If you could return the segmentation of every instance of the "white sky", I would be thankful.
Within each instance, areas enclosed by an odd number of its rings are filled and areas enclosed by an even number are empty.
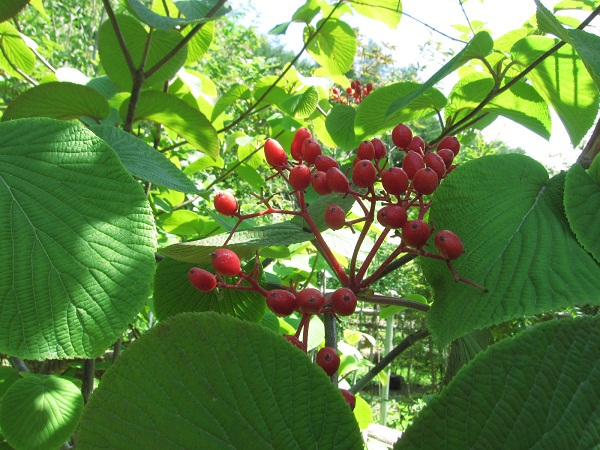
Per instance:
[[[552,136],[549,142],[525,128],[501,117],[483,131],[487,139],[500,139],[512,146],[524,148],[530,156],[534,157],[548,167],[563,169],[574,163],[579,153],[578,149],[573,149],[568,136],[558,117],[552,116]],[[401,66],[417,62],[423,58],[418,48],[430,39],[442,42],[445,46],[460,50],[463,45],[448,39],[406,16],[402,17],[399,25],[394,31],[379,22],[367,19],[361,16],[344,16],[344,20],[354,27],[358,28],[362,34],[378,42],[386,42],[398,46],[394,56]],[[494,40],[506,32],[519,27],[536,12],[534,0],[463,0],[464,10],[471,21],[479,20],[485,23]],[[461,34],[453,28],[453,24],[467,25],[465,16],[458,0],[402,0],[403,11],[451,37],[457,37]],[[258,16],[248,17],[249,23],[253,24],[258,31],[265,34],[277,24],[288,21],[297,8],[304,4],[305,0],[230,0],[233,7],[250,4],[258,12]],[[299,51],[302,47],[302,24],[292,24],[288,29],[286,35],[280,37],[280,42],[292,51]],[[428,69],[420,75],[423,82],[445,62],[440,60],[438,66],[427,60]],[[450,76],[438,87],[447,94],[457,78]],[[559,0],[542,0],[543,4],[549,8]]]

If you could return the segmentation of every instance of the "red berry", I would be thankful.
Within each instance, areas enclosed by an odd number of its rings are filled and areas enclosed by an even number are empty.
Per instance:
[[[337,315],[344,316],[348,316],[354,313],[357,304],[357,300],[355,295],[353,291],[348,288],[338,288],[331,296],[331,304],[334,311]]]
[[[450,173],[455,169],[456,169],[457,165],[452,165],[449,167],[448,168],[446,172],[446,175]]]
[[[419,136],[414,136],[412,139],[410,144],[406,147],[406,151],[414,151],[422,155],[425,150],[425,143],[423,139]]]
[[[332,376],[338,369],[340,365],[340,358],[337,352],[334,348],[330,347],[323,347],[317,352],[316,359],[316,363],[322,368],[328,376]]]
[[[203,269],[192,267],[188,272],[188,277],[192,285],[197,289],[202,292],[207,293],[211,292],[217,285],[217,281],[215,275]]]
[[[412,220],[407,222],[406,222],[402,229],[402,239],[405,244],[416,248],[420,248],[424,246],[428,239],[431,234],[431,229],[428,223],[422,220]]]
[[[415,191],[421,194],[428,195],[435,191],[439,184],[439,180],[438,176],[434,170],[428,167],[418,170],[413,179],[412,185]]]
[[[311,183],[311,173],[309,167],[303,164],[299,164],[291,169],[289,175],[289,181],[291,186],[297,191],[301,191],[307,188]]]
[[[238,209],[238,203],[236,197],[232,194],[228,192],[222,192],[216,193],[213,203],[216,211],[223,215],[228,216],[234,216]]]
[[[397,229],[403,227],[407,220],[407,214],[406,209],[399,205],[389,205],[382,208],[378,211],[377,216],[378,221],[382,226],[393,229]]]
[[[267,161],[270,165],[275,167],[279,166],[283,166],[287,164],[288,158],[286,152],[278,141],[269,137],[264,144],[264,149],[265,157]]]
[[[347,178],[345,174],[338,168],[333,167],[327,170],[326,175],[327,183],[332,192],[345,193],[349,190],[349,183]]]
[[[290,343],[298,348],[303,351],[305,351],[304,345],[302,343],[296,336],[290,335],[284,335],[284,338],[290,342]]]
[[[408,188],[409,184],[409,178],[405,171],[398,167],[390,167],[382,172],[382,176],[381,178],[382,184],[387,193],[391,195],[400,195],[405,192]]]
[[[386,156],[387,151],[385,145],[382,140],[378,138],[373,138],[371,142],[374,148],[374,158],[375,160],[379,160]]]
[[[326,172],[329,168],[334,167],[339,168],[339,165],[335,159],[329,156],[325,155],[319,155],[315,160],[314,164],[316,169],[319,171]]]
[[[329,195],[332,191],[327,182],[327,177],[325,172],[321,171],[317,171],[312,174],[311,179],[311,184],[314,190],[320,195]]]
[[[342,394],[345,400],[348,404],[350,406],[351,410],[354,410],[356,403],[356,399],[354,395],[347,390],[345,389],[339,389]]]
[[[372,92],[373,88],[373,87],[372,83],[367,83],[366,88],[366,89],[368,93]]]
[[[392,131],[392,140],[397,147],[401,149],[405,149],[411,142],[413,137],[412,131],[404,124],[398,124]]]
[[[455,156],[457,155],[460,149],[460,144],[458,140],[455,136],[445,136],[439,143],[437,147],[438,151],[441,149],[449,149],[453,152]]]
[[[309,138],[305,139],[302,145],[302,152],[301,150],[303,160],[306,164],[310,165],[314,164],[315,160],[318,156],[322,154],[322,150],[320,145],[315,138]]]
[[[296,296],[298,304],[297,305],[299,311],[303,313],[316,314],[320,311],[324,304],[324,297],[322,293],[317,289],[313,288],[307,288],[297,292]]]
[[[293,139],[291,146],[291,155],[295,160],[300,161],[302,157],[302,147],[304,140],[312,137],[311,131],[306,128],[299,128],[296,132]]]
[[[295,311],[297,304],[296,296],[292,292],[282,289],[275,289],[268,291],[265,297],[267,306],[275,315],[282,317],[288,316]]]
[[[437,154],[441,157],[445,164],[446,168],[449,168],[452,163],[453,160],[455,155],[454,154],[451,149],[441,149],[437,151]]]
[[[369,160],[375,159],[374,158],[375,154],[375,150],[373,145],[371,141],[364,141],[359,144],[357,151],[357,154],[360,159]]]
[[[427,152],[424,156],[424,161],[427,167],[429,167],[435,171],[439,179],[443,178],[445,174],[446,170],[446,166],[444,161],[441,156],[436,153],[431,152]]]
[[[211,253],[212,260],[212,264],[216,271],[222,275],[227,276],[235,276],[241,272],[241,263],[239,258],[236,253],[231,250],[224,248],[220,248]]]
[[[325,221],[328,227],[334,230],[337,230],[343,228],[345,224],[345,213],[343,209],[335,204],[330,204],[327,208],[324,215]]]
[[[359,187],[364,188],[372,187],[377,177],[377,171],[375,167],[371,161],[366,159],[362,159],[354,167],[352,173],[352,179],[354,184]]]
[[[417,171],[425,167],[423,158],[420,154],[413,151],[409,151],[405,156],[402,163],[402,167],[410,179],[414,179],[413,178]]]
[[[348,87],[347,89],[346,87],[346,92],[348,95],[352,95],[354,93],[354,89],[352,87]]]
[[[439,253],[444,257],[449,260],[453,260],[457,258],[464,253],[464,248],[462,243],[460,239],[456,234],[451,231],[447,230],[440,230],[436,235],[434,239],[434,244]]]

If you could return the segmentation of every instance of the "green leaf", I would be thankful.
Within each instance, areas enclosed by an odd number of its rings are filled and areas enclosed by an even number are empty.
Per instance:
[[[306,3],[299,8],[295,11],[292,17],[292,22],[297,22],[309,24],[316,16],[321,10],[321,8],[319,4],[319,0],[307,0]]]
[[[58,376],[30,376],[16,381],[5,393],[0,404],[0,424],[6,441],[12,446],[18,449],[51,449],[58,448],[68,440],[77,428],[84,406],[83,398],[80,390],[74,383]]]
[[[600,321],[598,317],[567,319],[539,324],[533,328],[490,347],[462,370],[444,390],[430,401],[395,445],[394,449],[475,448],[545,449],[552,450],[596,448],[600,439],[600,412],[597,407],[600,397],[597,387],[600,383]]]
[[[295,118],[305,118],[311,115],[316,109],[319,98],[318,92],[315,87],[311,86],[303,92],[292,96],[281,102],[279,106],[285,113]]]
[[[3,22],[17,15],[20,11],[22,9],[29,3],[29,0],[4,0],[0,5],[0,22]]]
[[[31,74],[35,67],[36,58],[34,53],[25,42],[17,29],[7,22],[2,22],[0,25],[0,67],[10,75],[17,78],[23,78],[22,74],[15,70],[15,67],[27,74]],[[0,8],[0,14],[2,13],[1,9],[6,6],[2,5]]]
[[[467,252],[452,263],[459,275],[487,288],[487,293],[466,283],[456,282],[444,262],[425,258],[421,262],[425,275],[434,288],[435,298],[428,316],[428,325],[437,344],[442,347],[459,337],[475,329],[480,329],[518,317],[552,311],[572,305],[600,303],[600,267],[579,244],[572,233],[564,213],[563,194],[564,173],[549,180],[547,172],[541,164],[524,155],[509,154],[482,157],[465,163],[450,174],[433,197],[430,218],[438,229],[452,229],[461,239]]]
[[[11,385],[15,382],[21,378],[19,374],[16,370],[11,367],[4,366],[0,366],[0,404],[2,398],[4,394]],[[1,422],[0,424],[0,431],[1,429]]]
[[[291,449],[324,448],[363,449],[362,438],[352,412],[324,372],[303,353],[280,336],[260,325],[213,313],[184,313],[164,321],[133,343],[105,374],[86,407],[78,435],[78,448],[83,450],[98,448],[128,448],[133,441],[138,448],[150,449],[173,448],[197,448],[200,442],[203,448],[267,448]]]
[[[550,56],[539,63],[528,75],[534,87],[553,107],[566,128],[572,142],[574,146],[578,144],[594,123],[598,109],[599,97],[598,90],[585,68],[581,59],[571,47],[564,46]],[[511,53],[515,61],[524,67],[528,67],[543,54],[557,44],[559,40],[538,36],[530,36],[520,40],[511,48]]]
[[[249,99],[251,94],[249,89],[246,85],[234,83],[230,88],[223,96],[221,96],[215,105],[212,112],[211,123],[217,118],[232,104],[239,99]]]
[[[46,117],[64,120],[69,120],[82,117],[89,117],[98,120],[108,116],[110,109],[108,102],[102,95],[92,88],[68,82],[50,82],[33,87],[14,99],[8,106],[1,121],[30,117]]]
[[[209,22],[204,24],[201,30],[195,34],[187,44],[188,53],[186,61],[186,65],[192,65],[198,62],[208,50],[214,36],[214,31],[215,27],[214,22]],[[187,36],[192,29],[188,27],[182,30],[182,35]]]
[[[592,161],[588,170],[588,172],[596,182],[600,183],[600,158],[597,153],[596,155]]]
[[[554,11],[573,9],[578,9],[592,11],[597,7],[597,0],[564,0],[552,6]]]
[[[167,232],[182,236],[189,236],[196,237],[202,234],[204,230],[204,219],[192,211],[180,209],[161,216],[160,226]]]
[[[132,76],[113,28],[109,20],[100,25],[98,47],[99,55],[106,73],[119,88],[124,91],[131,91],[132,85]],[[117,14],[116,19],[136,69],[140,66],[148,38],[148,33],[140,22],[129,16]],[[145,69],[149,69],[166,56],[183,38],[180,32],[173,30],[159,30],[153,30],[150,47],[146,59]],[[155,73],[144,81],[144,88],[160,85],[172,78],[183,65],[187,57],[187,50],[185,47],[179,51],[163,66]]]
[[[220,0],[176,0],[174,3],[178,10],[188,19],[192,19],[201,21],[206,19],[210,12],[216,7]],[[231,11],[231,7],[227,6],[222,6],[211,16],[210,21],[223,16]]]
[[[321,28],[322,22],[318,23],[317,28],[321,27],[319,33],[310,43],[307,48],[308,53],[331,75],[344,75],[352,66],[356,52],[357,45],[354,30],[346,23],[337,19],[329,19]],[[305,41],[309,32],[307,28],[305,32]]]
[[[15,120],[0,124],[0,207],[4,214],[0,222],[0,258],[5,264],[0,276],[0,352],[26,359],[63,358],[88,358],[97,356],[118,339],[145,302],[150,291],[154,266],[156,241],[153,217],[141,186],[127,173],[112,149],[90,131],[80,126],[55,120],[38,118]]]
[[[442,384],[447,385],[454,377],[460,369],[488,347],[494,343],[494,339],[489,329],[477,330],[464,336],[459,338],[451,343]]]
[[[566,175],[564,196],[565,212],[571,228],[579,243],[600,263],[600,184],[591,177],[579,164],[575,164],[568,171]]]
[[[185,101],[166,93],[158,91],[143,91],[140,95],[135,113],[134,121],[143,120],[148,120],[159,123],[177,133],[201,151],[215,159],[219,153],[219,146],[218,137],[215,129],[206,116],[196,109],[188,105]],[[120,116],[124,120],[126,116],[129,103],[128,99],[120,106]]]
[[[390,28],[395,29],[399,24],[402,13],[402,5],[400,0],[370,0],[367,2],[357,1],[348,2],[356,12],[368,18],[382,22]]]
[[[179,17],[169,17],[158,14],[146,6],[139,0],[126,0],[129,11],[140,20],[144,23],[156,29],[170,30],[177,26],[190,24],[205,23],[210,20],[213,20],[229,12],[231,8],[221,8],[216,15],[206,19],[206,15],[218,1],[201,0],[187,1],[178,1],[174,3],[181,12],[186,11],[185,18]]]
[[[106,142],[117,154],[125,167],[132,175],[170,189],[188,193],[197,193],[198,189],[195,185],[180,169],[161,153],[133,135],[113,126],[103,125],[90,126],[91,131]]]
[[[336,144],[343,150],[349,150],[357,146],[357,139],[354,130],[354,122],[356,114],[356,109],[349,105],[340,104],[336,104],[329,113],[326,118],[325,123],[329,134]]]

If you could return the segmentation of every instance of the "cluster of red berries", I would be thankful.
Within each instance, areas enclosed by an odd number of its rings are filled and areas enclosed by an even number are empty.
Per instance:
[[[364,87],[359,80],[354,80],[349,87],[348,87],[342,92],[339,88],[335,87],[332,88],[332,100],[339,103],[345,104],[349,104],[353,102],[360,104],[364,98],[368,96],[372,92],[373,88],[372,83],[367,83]]]

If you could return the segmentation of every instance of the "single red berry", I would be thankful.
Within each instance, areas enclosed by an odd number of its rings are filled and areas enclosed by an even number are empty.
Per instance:
[[[204,293],[208,293],[212,291],[217,285],[217,281],[215,275],[203,269],[192,267],[188,272],[188,277],[191,283],[195,288]]]
[[[414,179],[413,178],[417,171],[425,167],[425,164],[422,156],[418,153],[413,151],[409,151],[405,156],[402,163],[402,167],[410,179]]]
[[[325,172],[321,171],[317,171],[312,174],[311,179],[311,184],[314,190],[320,195],[329,195],[332,191],[327,182],[327,177]]]
[[[313,288],[306,288],[296,293],[297,303],[297,307],[300,312],[305,313],[312,314],[316,314],[320,311],[324,304],[324,297],[322,293],[317,289]]]
[[[337,352],[334,348],[330,347],[322,347],[317,353],[316,358],[316,362],[325,372],[329,377],[336,373],[340,365],[340,358]]]
[[[343,228],[345,224],[345,213],[343,209],[335,204],[331,204],[326,208],[324,216],[327,226],[333,230],[337,230]]]
[[[451,231],[447,230],[440,230],[436,235],[434,239],[434,244],[439,253],[444,257],[449,260],[453,260],[457,258],[464,253],[464,248],[462,242],[458,236]]]
[[[354,93],[354,89],[352,87],[348,87],[347,89],[346,87],[346,93],[349,95],[353,95]]]
[[[286,165],[288,161],[288,157],[285,151],[281,145],[276,139],[268,138],[264,145],[264,149],[265,157],[267,161],[270,165],[275,167],[280,166]]]
[[[304,345],[303,344],[297,337],[293,335],[289,335],[285,334],[286,335],[283,335],[285,339],[293,345],[300,349],[300,350],[305,351]]]
[[[404,124],[398,124],[392,131],[392,140],[395,145],[400,149],[404,149],[411,143],[413,136],[412,132],[409,127]]]
[[[373,91],[373,87],[372,83],[367,83],[366,88],[368,93],[369,93]]]
[[[431,234],[431,229],[428,223],[422,220],[413,220],[406,222],[402,229],[402,239],[405,244],[416,248],[420,248],[424,246],[428,239]]]
[[[352,180],[355,185],[362,188],[367,188],[372,186],[376,180],[377,176],[377,171],[371,160],[363,159],[356,164],[353,169],[352,174]]]
[[[345,389],[339,389],[342,394],[345,400],[348,404],[350,406],[351,410],[354,410],[356,403],[356,399],[354,395],[347,390]]]
[[[409,178],[405,171],[401,168],[397,167],[390,167],[382,172],[381,180],[384,188],[388,194],[393,195],[400,195],[407,191],[409,184]]]
[[[327,183],[332,192],[345,193],[349,190],[349,182],[345,174],[338,168],[333,167],[327,170],[326,175]]]
[[[338,288],[331,296],[331,304],[334,311],[337,315],[344,316],[348,316],[354,313],[357,304],[357,300],[355,295],[353,291],[348,288]]]
[[[415,191],[421,194],[428,195],[435,191],[439,184],[439,180],[438,176],[434,170],[429,167],[418,170],[413,179],[412,185]]]
[[[315,160],[318,156],[322,154],[322,150],[320,145],[317,140],[311,137],[304,140],[302,147],[302,152],[301,150],[303,160],[306,164],[310,165],[314,164]]]
[[[398,229],[403,227],[407,220],[407,213],[406,209],[399,205],[387,205],[379,210],[377,214],[377,218],[379,223],[384,227],[394,229]]]
[[[312,137],[311,131],[306,128],[299,128],[295,133],[294,137],[292,141],[291,148],[290,147],[292,157],[299,162],[302,158],[302,147],[304,140]]]
[[[219,274],[226,276],[235,276],[241,272],[241,263],[239,258],[236,253],[229,249],[223,248],[220,248],[211,253],[212,261],[212,265]]]
[[[327,172],[328,168],[334,167],[339,168],[338,162],[333,158],[329,156],[321,154],[316,158],[314,163],[315,167],[318,171]]]
[[[235,196],[228,192],[223,191],[216,194],[213,202],[215,210],[219,213],[226,216],[234,216],[238,209],[238,202]]]
[[[289,181],[291,186],[297,191],[301,191],[307,188],[311,183],[311,173],[309,167],[303,164],[299,164],[291,169],[289,175]]]
[[[446,166],[444,161],[441,156],[436,153],[432,152],[427,152],[424,156],[424,160],[426,167],[430,167],[437,174],[439,179],[441,179],[444,177],[446,170]]]
[[[297,300],[295,295],[289,291],[281,289],[274,289],[267,292],[265,297],[267,306],[275,315],[282,317],[288,316],[294,312],[297,306]]]
[[[436,154],[441,157],[445,164],[447,170],[448,167],[449,168],[452,163],[453,160],[455,155],[454,154],[451,149],[439,149]]]
[[[455,136],[445,136],[439,143],[437,147],[437,150],[444,149],[449,149],[453,152],[455,156],[457,155],[460,149],[460,144],[458,140]]]
[[[406,151],[414,151],[422,155],[425,150],[425,143],[423,139],[419,136],[414,136],[412,139],[410,144],[406,147]]]
[[[333,94],[339,96],[340,90],[339,92],[339,88],[335,87],[333,87],[332,90]]]
[[[379,160],[385,157],[387,153],[387,151],[385,145],[381,139],[377,138],[372,138],[371,142],[374,148],[374,158],[375,160]]]
[[[357,154],[360,159],[369,160],[375,159],[374,158],[375,154],[375,150],[373,145],[371,141],[364,141],[359,144],[357,151]]]

